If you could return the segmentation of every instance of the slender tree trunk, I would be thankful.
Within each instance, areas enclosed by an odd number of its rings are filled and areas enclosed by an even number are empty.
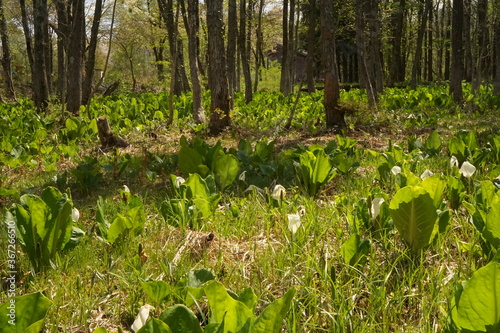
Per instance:
[[[335,54],[334,11],[333,1],[329,0],[319,0],[321,11],[321,39],[322,61],[322,65],[324,76],[324,102],[326,117],[326,123],[327,127],[345,128],[346,126],[344,118],[344,113],[338,104],[340,96],[339,83]]]
[[[34,63],[33,46],[32,48],[33,42],[31,34],[31,31],[29,27],[27,15],[26,10],[25,0],[19,0],[20,4],[21,14],[22,25],[26,43],[26,49],[28,60],[30,67],[30,71],[32,78],[31,82],[34,82]]]
[[[445,41],[446,39],[445,46],[445,62],[444,77],[445,81],[450,79],[451,59],[451,32],[452,18],[451,20],[452,13],[452,9],[450,0],[445,0],[447,5],[446,8],[448,8],[446,18],[447,16],[446,22],[447,20],[446,28]]]
[[[229,0],[228,5],[228,39],[227,52],[226,56],[228,69],[227,69],[229,85],[230,95],[233,96],[233,94],[236,89],[236,83],[237,79],[236,72],[236,58],[237,36],[238,32],[237,9],[237,5],[236,0]]]
[[[394,0],[393,3],[395,8],[391,14],[391,20],[390,18],[391,26],[391,55],[389,69],[389,73],[387,85],[390,87],[394,87],[397,82],[399,82],[402,59],[401,43],[403,34],[404,17],[406,1],[404,0]]]
[[[382,73],[383,64],[381,56],[382,52],[381,33],[381,28],[379,8],[380,0],[370,0],[369,2],[368,17],[368,29],[370,37],[368,41],[368,56],[369,74],[373,77],[372,81],[375,85],[375,89],[376,93],[383,93],[383,71]]]
[[[223,7],[223,0],[206,0],[207,10],[208,42],[208,53],[209,59],[208,76],[209,86],[211,93],[211,111],[209,127],[209,133],[212,135],[219,135],[224,129],[230,125],[230,105],[229,86],[227,76],[227,71],[225,55],[224,38]]]
[[[106,59],[101,77],[99,81],[96,85],[96,87],[100,87],[102,84],[106,74],[108,66],[112,48],[113,34],[114,23],[115,19],[116,9],[117,0],[115,0],[113,4],[112,14],[111,19],[109,36]]]
[[[289,18],[289,0],[283,0],[283,16],[282,20],[283,38],[283,45],[281,65],[280,91],[287,97],[291,92],[291,82],[289,66],[290,65],[288,60],[289,58],[288,54],[290,49],[289,44],[290,43],[289,38],[290,35],[289,30],[289,26],[288,22]]]
[[[2,60],[2,65],[4,73],[4,81],[6,85],[5,87],[7,96],[16,101],[16,95],[13,82],[11,65],[12,61],[10,43],[8,34],[6,21],[4,13],[4,9],[3,0],[0,0],[0,31],[2,46],[3,55]]]
[[[433,53],[433,14],[434,16],[433,5],[432,0],[431,0],[427,2],[428,10],[428,17],[427,40],[427,74],[426,79],[429,83],[433,81],[433,58],[434,60]]]
[[[293,92],[293,86],[295,82],[295,57],[296,59],[295,53],[296,49],[295,44],[295,18],[296,0],[289,0],[289,17],[288,24],[289,22],[288,32],[289,36],[288,37],[288,48],[286,60],[286,67],[289,72],[288,76],[288,88],[289,90],[287,95]]]
[[[239,52],[240,54],[243,73],[245,84],[245,102],[248,103],[252,100],[252,86],[250,68],[250,61],[249,54],[247,49],[248,45],[247,40],[247,28],[246,24],[247,8],[246,0],[240,0],[240,17],[238,45]]]
[[[263,43],[262,22],[263,8],[265,4],[264,0],[259,0],[259,9],[257,21],[256,36],[255,59],[255,70],[254,83],[254,87],[253,91],[256,92],[258,88],[258,83],[260,80],[260,67],[264,65],[263,49],[262,48]]]
[[[472,55],[471,25],[471,12],[472,8],[471,4],[471,0],[463,0],[464,8],[463,25],[462,30],[463,28],[463,35],[464,61],[464,77],[467,82],[471,82],[473,78],[474,67],[474,63]]]
[[[454,98],[455,104],[461,104],[463,100],[462,90],[463,68],[463,60],[464,56],[463,47],[463,19],[464,15],[463,0],[453,0],[452,17],[452,33],[451,46],[452,50],[451,59],[450,88],[450,93]]]
[[[197,38],[199,29],[199,4],[197,0],[188,0],[188,21],[189,25],[188,44],[188,50],[190,70],[193,98],[193,118],[196,124],[206,123],[206,119],[202,101],[202,91],[197,58],[198,52],[198,42]]]
[[[83,61],[85,37],[85,31],[84,0],[73,0],[72,27],[69,43],[68,54],[68,87],[67,110],[75,116],[79,115],[80,106],[82,105],[82,93]]]
[[[86,105],[90,103],[90,99],[92,92],[92,82],[94,77],[95,61],[98,37],[99,28],[102,12],[102,6],[103,0],[96,0],[95,5],[93,22],[91,30],[91,35],[90,42],[88,48],[87,59],[85,65],[85,75],[83,83],[82,100],[82,104]]]
[[[309,0],[308,13],[308,29],[307,52],[308,50],[306,69],[306,79],[309,93],[314,93],[316,89],[314,70],[315,65],[316,61],[315,57],[316,53],[316,43],[315,45],[316,37],[316,30],[318,18],[317,15],[318,11],[316,3],[316,0]]]
[[[489,65],[487,59],[488,55],[490,52],[490,46],[488,42],[489,31],[488,26],[488,0],[478,0],[477,7],[477,16],[478,40],[477,57],[478,69],[478,81],[480,84],[483,79],[487,79],[489,71]]]
[[[34,26],[34,40],[33,85],[34,99],[37,112],[45,112],[48,105],[49,98],[49,94],[46,71],[45,56],[46,45],[44,45],[45,37],[48,33],[48,11],[47,0],[33,0]]]
[[[417,88],[417,82],[419,79],[419,74],[421,70],[421,66],[423,49],[422,44],[423,46],[424,35],[426,28],[427,20],[429,13],[429,8],[428,4],[430,0],[425,0],[425,2],[421,2],[419,11],[420,25],[418,31],[418,35],[417,37],[415,54],[413,62],[412,70],[411,85],[411,89],[414,90]]]
[[[445,44],[445,32],[444,34],[445,28],[445,7],[446,3],[444,0],[442,4],[439,0],[438,5],[438,10],[436,13],[436,21],[438,21],[438,30],[437,34],[439,38],[439,46],[437,49],[437,80],[442,82],[443,78],[443,59]]]
[[[494,28],[494,43],[495,53],[496,57],[494,61],[494,66],[495,70],[494,75],[494,91],[495,95],[500,96],[500,0],[495,0],[494,5],[496,17]]]
[[[57,68],[57,94],[63,108],[63,115],[64,113],[64,106],[66,102],[67,80],[67,56],[70,31],[68,13],[66,2],[61,0],[55,1],[57,16]]]

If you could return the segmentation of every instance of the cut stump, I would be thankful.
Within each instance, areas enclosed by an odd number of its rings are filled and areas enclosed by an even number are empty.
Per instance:
[[[112,131],[108,121],[106,117],[102,116],[97,119],[97,123],[98,133],[102,148],[108,148],[112,147],[121,148],[129,147],[129,143],[119,137],[114,135]]]

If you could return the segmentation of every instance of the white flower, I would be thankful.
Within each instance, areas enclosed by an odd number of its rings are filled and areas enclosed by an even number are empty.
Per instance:
[[[469,178],[474,174],[476,170],[475,166],[470,163],[467,161],[465,161],[462,165],[459,171],[464,177]]]
[[[246,179],[246,171],[243,171],[239,176],[239,180],[244,182]]]
[[[293,236],[297,231],[298,229],[301,225],[300,219],[300,215],[298,214],[288,214],[288,229],[292,232]]]
[[[127,185],[123,185],[123,187],[122,187],[124,192],[130,193],[130,190]]]
[[[455,167],[453,166],[458,167],[459,165],[458,159],[455,156],[451,156],[450,161],[450,168],[451,168]]]
[[[401,167],[397,166],[394,166],[391,170],[392,173],[396,176],[397,174],[401,173],[402,170]]]
[[[78,222],[80,215],[80,214],[77,208],[73,208],[72,211],[72,221],[74,222]]]
[[[386,201],[382,198],[374,198],[372,201],[372,203],[370,211],[371,211],[372,219],[375,219],[380,213],[380,209],[381,205]]]
[[[273,189],[272,196],[275,200],[280,201],[285,197],[286,193],[286,190],[282,185],[276,184]]]
[[[297,212],[299,216],[305,216],[306,212],[306,211],[305,207],[301,205],[300,207],[299,205]]]
[[[427,169],[421,174],[420,178],[423,180],[424,180],[429,177],[433,176],[434,174],[433,172]]]
[[[151,306],[152,305],[146,304],[141,307],[137,316],[131,327],[134,332],[137,332],[147,321],[149,317],[149,313],[151,309],[155,309]]]
[[[185,179],[181,177],[176,177],[174,181],[174,185],[176,188],[180,188],[180,187],[184,182],[185,184]]]

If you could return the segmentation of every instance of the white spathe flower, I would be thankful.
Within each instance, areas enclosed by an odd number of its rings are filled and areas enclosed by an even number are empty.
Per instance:
[[[77,208],[73,208],[72,211],[72,221],[74,222],[78,222],[79,218],[80,218],[80,214],[78,209]]]
[[[177,188],[181,188],[180,187],[184,182],[185,184],[185,179],[182,177],[176,177],[174,182],[174,186]]]
[[[451,156],[450,161],[450,168],[451,168],[455,167],[453,166],[458,167],[459,165],[458,159],[455,156]]]
[[[372,203],[370,211],[371,211],[372,219],[375,219],[380,213],[380,209],[381,205],[386,201],[382,198],[374,198],[372,201]]]
[[[275,200],[280,201],[285,197],[286,193],[286,190],[282,185],[276,184],[273,189],[272,196]]]
[[[469,178],[474,174],[476,170],[475,166],[470,163],[467,161],[465,161],[462,165],[459,171],[461,175],[467,178]]]
[[[122,188],[124,192],[130,193],[130,190],[127,185],[123,185]]]
[[[434,174],[433,172],[427,169],[421,174],[420,178],[423,180],[424,180],[429,177],[433,176]]]
[[[395,176],[399,174],[399,172],[400,174],[402,170],[401,167],[397,166],[394,166],[391,170],[391,171]]]
[[[139,331],[140,328],[144,326],[144,325],[147,321],[149,317],[149,313],[151,309],[155,308],[148,304],[146,304],[141,307],[137,316],[131,327],[131,329],[135,332]]]
[[[243,171],[239,176],[239,180],[244,182],[246,179],[246,171]]]
[[[300,215],[298,214],[288,214],[288,228],[294,236],[298,229],[301,225],[300,219]]]

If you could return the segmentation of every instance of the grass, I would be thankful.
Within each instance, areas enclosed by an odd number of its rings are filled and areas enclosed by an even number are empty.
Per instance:
[[[465,209],[452,210],[449,226],[444,233],[439,234],[429,248],[419,255],[412,255],[394,229],[377,233],[359,225],[354,213],[360,199],[369,197],[374,191],[381,191],[391,197],[396,189],[394,183],[383,184],[376,179],[376,166],[384,159],[367,152],[386,150],[389,140],[405,148],[409,134],[425,138],[431,130],[438,129],[443,138],[458,129],[474,129],[480,131],[492,131],[490,122],[485,122],[481,116],[458,119],[441,112],[442,118],[425,123],[425,116],[412,124],[404,116],[380,112],[372,115],[363,107],[348,115],[349,123],[356,125],[347,135],[358,140],[360,168],[346,175],[337,175],[316,198],[305,197],[300,188],[290,175],[274,180],[287,182],[287,194],[281,206],[269,199],[270,186],[261,193],[234,187],[224,193],[215,214],[201,222],[197,230],[174,228],[164,221],[160,212],[161,202],[173,195],[167,175],[177,173],[175,157],[180,130],[157,129],[157,140],[153,141],[140,132],[130,132],[128,139],[139,144],[118,154],[130,153],[129,166],[121,173],[117,173],[116,160],[110,153],[103,153],[88,149],[80,152],[79,157],[95,156],[100,164],[111,164],[110,171],[100,170],[103,178],[95,187],[85,188],[85,183],[69,182],[74,202],[81,214],[80,223],[86,232],[84,239],[75,249],[61,255],[54,263],[54,267],[37,274],[30,272],[29,261],[19,250],[17,258],[19,275],[17,289],[19,294],[41,291],[54,302],[47,315],[44,328],[45,332],[89,332],[101,325],[114,332],[120,328],[129,329],[141,305],[151,302],[140,287],[140,281],[163,280],[174,286],[180,278],[191,270],[205,268],[213,270],[218,281],[237,293],[251,286],[259,298],[257,313],[294,285],[298,290],[283,328],[289,332],[454,332],[455,328],[450,319],[451,300],[459,284],[488,261],[481,250],[479,233],[468,221],[469,215]],[[103,198],[106,213],[111,216],[120,211],[121,199],[118,193],[123,184],[143,199],[147,220],[143,233],[112,245],[107,244],[98,237],[96,217],[96,203],[99,197]],[[31,187],[36,194],[47,185],[55,185],[53,176],[62,174],[62,162],[59,170],[50,174],[19,166],[3,182],[21,191]],[[340,248],[356,229],[362,238],[371,240],[371,249],[365,265],[345,265]],[[278,132],[266,137],[275,140],[281,149],[295,148],[299,144],[326,143],[335,137],[320,126],[317,134],[311,136],[301,131],[283,136]],[[448,157],[444,148],[438,156],[416,160],[414,173],[418,176],[426,169],[447,174]],[[287,228],[287,214],[296,213],[300,206],[306,208],[299,231],[293,236]],[[163,170],[156,179],[148,179],[144,166],[153,161],[152,155],[163,158]],[[154,312],[158,313],[181,300],[173,287],[172,292]],[[221,138],[225,147],[237,147],[235,133],[227,133]],[[5,272],[6,255],[3,250],[0,254],[0,271]],[[195,308],[201,319],[206,314],[206,307]],[[0,242],[5,245],[6,235],[1,225]],[[3,210],[15,199],[3,198]],[[63,167],[70,171],[76,167],[74,160]],[[6,290],[2,288],[0,304],[7,300]],[[498,113],[484,116],[489,119],[497,119]],[[484,176],[478,175],[475,183]]]

